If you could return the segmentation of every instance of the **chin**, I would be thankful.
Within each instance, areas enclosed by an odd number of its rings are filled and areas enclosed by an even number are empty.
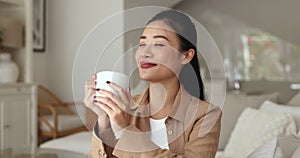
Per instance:
[[[141,73],[139,75],[142,80],[150,81],[154,79],[153,76],[153,75]]]
[[[157,82],[161,81],[175,77],[177,77],[173,74],[163,73],[162,74],[157,72],[153,73],[139,73],[140,78],[143,80],[151,82]],[[162,75],[159,75],[160,74]]]

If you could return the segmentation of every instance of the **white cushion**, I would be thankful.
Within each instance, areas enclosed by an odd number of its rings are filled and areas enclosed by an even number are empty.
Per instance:
[[[277,146],[274,154],[274,158],[285,158],[285,157],[280,147]]]
[[[278,145],[281,149],[284,155],[284,157],[286,157],[290,158],[300,145],[300,138],[299,138],[294,135],[287,135],[289,136],[278,137]]]
[[[300,158],[300,147],[298,147],[294,153],[292,157],[293,158]]]
[[[287,135],[296,133],[296,129],[294,121],[292,115],[287,113],[274,113],[262,111],[250,108],[246,108],[242,113],[238,120],[238,121],[231,135],[228,143],[224,151],[225,157],[236,158],[243,158],[249,156],[255,149],[274,138],[280,135]]]
[[[58,131],[62,131],[78,127],[82,126],[83,124],[80,118],[80,117],[72,115],[58,115]],[[49,122],[51,126],[54,126],[53,116],[49,116],[44,116],[44,118]],[[50,128],[45,124],[47,123],[42,122],[41,125],[41,129],[50,131]]]
[[[223,158],[224,156],[224,151],[217,151],[215,157],[216,158]]]
[[[288,104],[291,105],[296,106],[300,106],[300,92],[292,98],[289,102]]]
[[[228,142],[231,132],[232,133],[234,126],[243,110],[248,107],[255,108],[259,108],[260,105],[266,100],[271,100],[275,102],[277,102],[279,94],[280,93],[274,93],[259,95],[247,95],[243,93],[227,93],[226,96],[224,105],[222,111],[222,123],[220,136],[219,149],[223,151],[225,147]]]
[[[283,112],[290,113],[292,114],[296,124],[297,129],[299,130],[300,128],[300,107],[296,107],[292,106],[284,105],[277,104],[273,102],[269,101],[266,101],[261,105],[260,110],[265,111],[267,111],[281,113]]]
[[[247,158],[273,158],[274,156],[274,154],[276,150],[277,142],[277,138],[273,138],[272,140],[262,145],[253,151]]]
[[[91,144],[92,137],[90,132],[79,132],[77,133],[63,137],[62,137],[48,141],[40,145],[41,148],[47,148],[64,150],[77,152],[82,153],[86,155],[89,155]]]

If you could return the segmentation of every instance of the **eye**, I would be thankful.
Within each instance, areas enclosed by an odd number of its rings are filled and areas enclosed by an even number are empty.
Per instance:
[[[159,43],[158,43],[153,45],[157,46],[162,47],[166,45]]]

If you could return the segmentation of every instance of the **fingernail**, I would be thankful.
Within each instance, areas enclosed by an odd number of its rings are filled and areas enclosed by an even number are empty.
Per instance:
[[[110,81],[106,81],[107,85],[108,84],[112,83]]]
[[[99,87],[98,89],[97,87],[96,91],[100,91]]]

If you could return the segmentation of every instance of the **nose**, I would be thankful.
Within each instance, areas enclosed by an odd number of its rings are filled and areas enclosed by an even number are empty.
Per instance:
[[[152,48],[152,44],[148,44],[148,45],[144,47],[145,48],[141,50],[141,54],[143,58],[149,58],[153,57]]]

